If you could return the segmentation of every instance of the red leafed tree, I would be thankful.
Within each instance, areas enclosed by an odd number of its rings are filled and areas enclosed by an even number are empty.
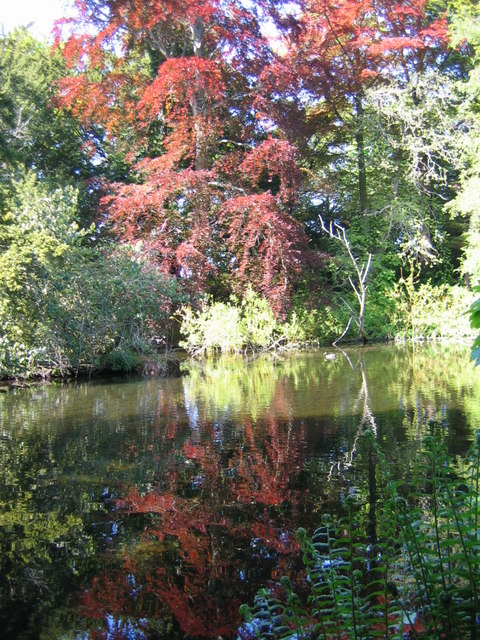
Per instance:
[[[296,152],[286,140],[267,135],[270,124],[258,118],[253,109],[256,80],[271,54],[261,34],[259,17],[263,3],[243,4],[238,0],[93,0],[75,0],[80,19],[58,24],[58,42],[64,36],[63,52],[74,73],[59,89],[59,101],[86,124],[102,128],[103,140],[123,155],[130,168],[123,181],[109,182],[102,204],[115,233],[125,242],[140,243],[146,254],[195,288],[204,290],[209,274],[228,273],[233,287],[241,292],[249,281],[268,298],[279,313],[283,311],[292,288],[293,279],[308,254],[308,242],[303,229],[291,216],[299,185]]]
[[[277,60],[264,70],[262,80],[264,91],[259,100],[265,110],[286,128],[298,135],[297,121],[292,124],[292,104],[296,106],[295,118],[298,119],[302,104],[308,103],[309,133],[329,134],[335,144],[350,129],[357,151],[358,187],[358,203],[360,212],[365,214],[368,204],[363,113],[363,101],[366,90],[376,83],[403,77],[406,81],[414,73],[422,71],[429,56],[437,56],[447,44],[447,22],[442,16],[434,16],[429,11],[430,0],[301,0],[296,6],[299,14],[293,17],[280,10],[273,13],[274,20],[283,37]]]

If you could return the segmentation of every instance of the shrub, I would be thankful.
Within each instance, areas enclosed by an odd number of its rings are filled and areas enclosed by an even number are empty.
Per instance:
[[[165,339],[168,321],[173,306],[182,300],[174,280],[144,262],[130,248],[106,246],[99,248],[88,246],[91,230],[82,230],[76,222],[77,194],[72,187],[56,188],[39,182],[30,174],[19,187],[15,211],[0,218],[0,237],[5,248],[0,257],[0,377],[27,376],[41,370],[63,375],[73,370],[97,368],[130,369],[138,363],[138,357],[154,351],[158,342]]]
[[[473,301],[473,293],[467,289],[457,285],[450,286],[446,284],[434,286],[429,282],[417,285],[410,276],[399,280],[390,295],[393,302],[392,329],[396,338],[402,339],[409,338],[414,339],[437,338],[459,338],[472,335],[465,309],[469,307]]]
[[[324,344],[331,344],[343,331],[348,321],[348,317],[341,305],[323,305],[311,308],[302,300],[296,300],[294,304],[294,311],[292,315],[292,321],[301,328],[301,335],[304,342],[314,342]]]
[[[470,314],[470,324],[472,328],[477,330],[480,329],[480,298],[473,302],[469,310]],[[475,338],[472,348],[472,359],[477,367],[480,363],[480,335]],[[480,284],[474,288],[475,293],[480,293]]]
[[[229,303],[213,302],[206,303],[200,311],[194,311],[189,307],[183,308],[181,330],[185,339],[179,343],[183,348],[195,355],[217,351],[225,353],[236,353],[249,350],[258,351],[302,344],[305,340],[305,333],[295,314],[289,322],[281,324],[276,318],[267,300],[250,289],[241,301],[232,296]]]

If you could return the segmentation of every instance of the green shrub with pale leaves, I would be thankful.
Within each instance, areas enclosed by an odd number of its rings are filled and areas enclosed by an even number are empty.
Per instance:
[[[179,345],[195,355],[218,351],[224,353],[236,353],[249,351],[260,351],[303,344],[306,340],[306,335],[295,313],[287,324],[277,320],[267,300],[250,289],[241,301],[232,296],[229,303],[208,301],[200,310],[195,311],[190,307],[185,307],[182,312],[181,332],[184,338]]]
[[[417,284],[409,276],[398,280],[390,296],[393,303],[391,321],[392,333],[398,339],[432,339],[436,338],[459,339],[466,337],[471,337],[472,333],[465,310],[472,304],[474,296],[472,292],[466,288],[458,285],[453,286],[445,284],[434,286],[430,282]]]
[[[480,329],[480,298],[473,302],[471,306],[469,311],[470,317],[470,324],[472,328],[477,330]],[[480,335],[478,335],[475,340],[472,347],[472,353],[471,355],[476,367],[480,364]],[[480,284],[473,288],[476,293],[480,293]]]

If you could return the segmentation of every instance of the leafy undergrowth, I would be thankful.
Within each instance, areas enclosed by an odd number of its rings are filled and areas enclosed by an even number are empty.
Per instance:
[[[364,515],[369,511],[359,498],[346,498],[344,515],[336,520],[325,515],[322,525],[310,537],[304,529],[297,530],[297,538],[301,546],[305,576],[293,586],[286,576],[278,583],[257,593],[253,605],[243,605],[241,609],[245,621],[239,632],[240,639],[368,640],[379,638],[406,640],[472,639],[480,637],[479,488],[480,434],[476,434],[474,444],[464,458],[454,461],[448,453],[440,435],[432,435],[426,438],[413,466],[414,476],[401,482],[394,479],[373,435],[370,431],[366,436],[377,461],[377,480],[382,498],[375,506],[375,532],[371,527],[373,518]]]
[[[470,324],[473,329],[480,329],[480,298],[471,304],[470,313]],[[480,363],[480,334],[476,338],[472,348],[472,353],[471,357],[477,367]],[[475,293],[480,293],[480,284],[474,288]]]

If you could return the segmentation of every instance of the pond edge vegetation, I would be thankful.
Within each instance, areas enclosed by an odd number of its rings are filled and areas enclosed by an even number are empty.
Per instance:
[[[388,463],[371,431],[364,432],[364,443],[376,460],[376,482],[379,499],[374,503],[362,504],[353,493],[344,497],[344,515],[337,518],[325,515],[321,526],[311,535],[299,528],[296,536],[301,550],[304,572],[304,578],[295,585],[286,577],[258,592],[253,603],[242,605],[241,612],[245,621],[237,636],[243,640],[353,640],[369,640],[374,638],[435,640],[456,637],[460,640],[478,638],[480,631],[480,508],[479,499],[480,477],[480,430],[475,433],[473,444],[467,454],[455,460],[447,452],[440,424],[431,423],[430,432],[409,464],[411,475],[400,480],[393,477]]]
[[[50,310],[57,305],[54,325],[46,318],[33,329],[41,347],[29,349],[19,341],[12,344],[6,336],[0,336],[2,355],[0,379],[29,379],[83,377],[134,372],[149,375],[179,374],[179,365],[186,357],[203,358],[218,354],[238,354],[246,356],[270,352],[314,350],[333,345],[366,343],[366,336],[348,330],[352,325],[360,327],[358,320],[347,307],[334,309],[330,306],[308,311],[298,307],[283,322],[276,317],[267,300],[249,288],[242,299],[232,296],[226,303],[207,298],[196,311],[190,304],[182,304],[182,295],[173,279],[169,281],[151,269],[146,271],[129,252],[124,250],[93,257],[79,255],[70,273],[64,273],[64,289],[48,290],[43,303]],[[426,284],[417,289],[412,297],[396,291],[396,318],[382,318],[387,335],[373,336],[372,342],[444,341],[473,343],[472,359],[476,365],[480,359],[480,344],[474,333],[480,326],[480,299],[474,301],[474,292],[480,292],[480,286],[470,293],[457,287],[433,288]],[[173,316],[159,316],[154,296],[167,296],[182,306]],[[61,297],[75,291],[75,304],[69,307]],[[368,327],[372,319],[367,312],[360,325]],[[87,306],[78,304],[81,298],[88,301]],[[157,322],[150,320],[154,312]],[[105,280],[97,278],[100,272]]]

